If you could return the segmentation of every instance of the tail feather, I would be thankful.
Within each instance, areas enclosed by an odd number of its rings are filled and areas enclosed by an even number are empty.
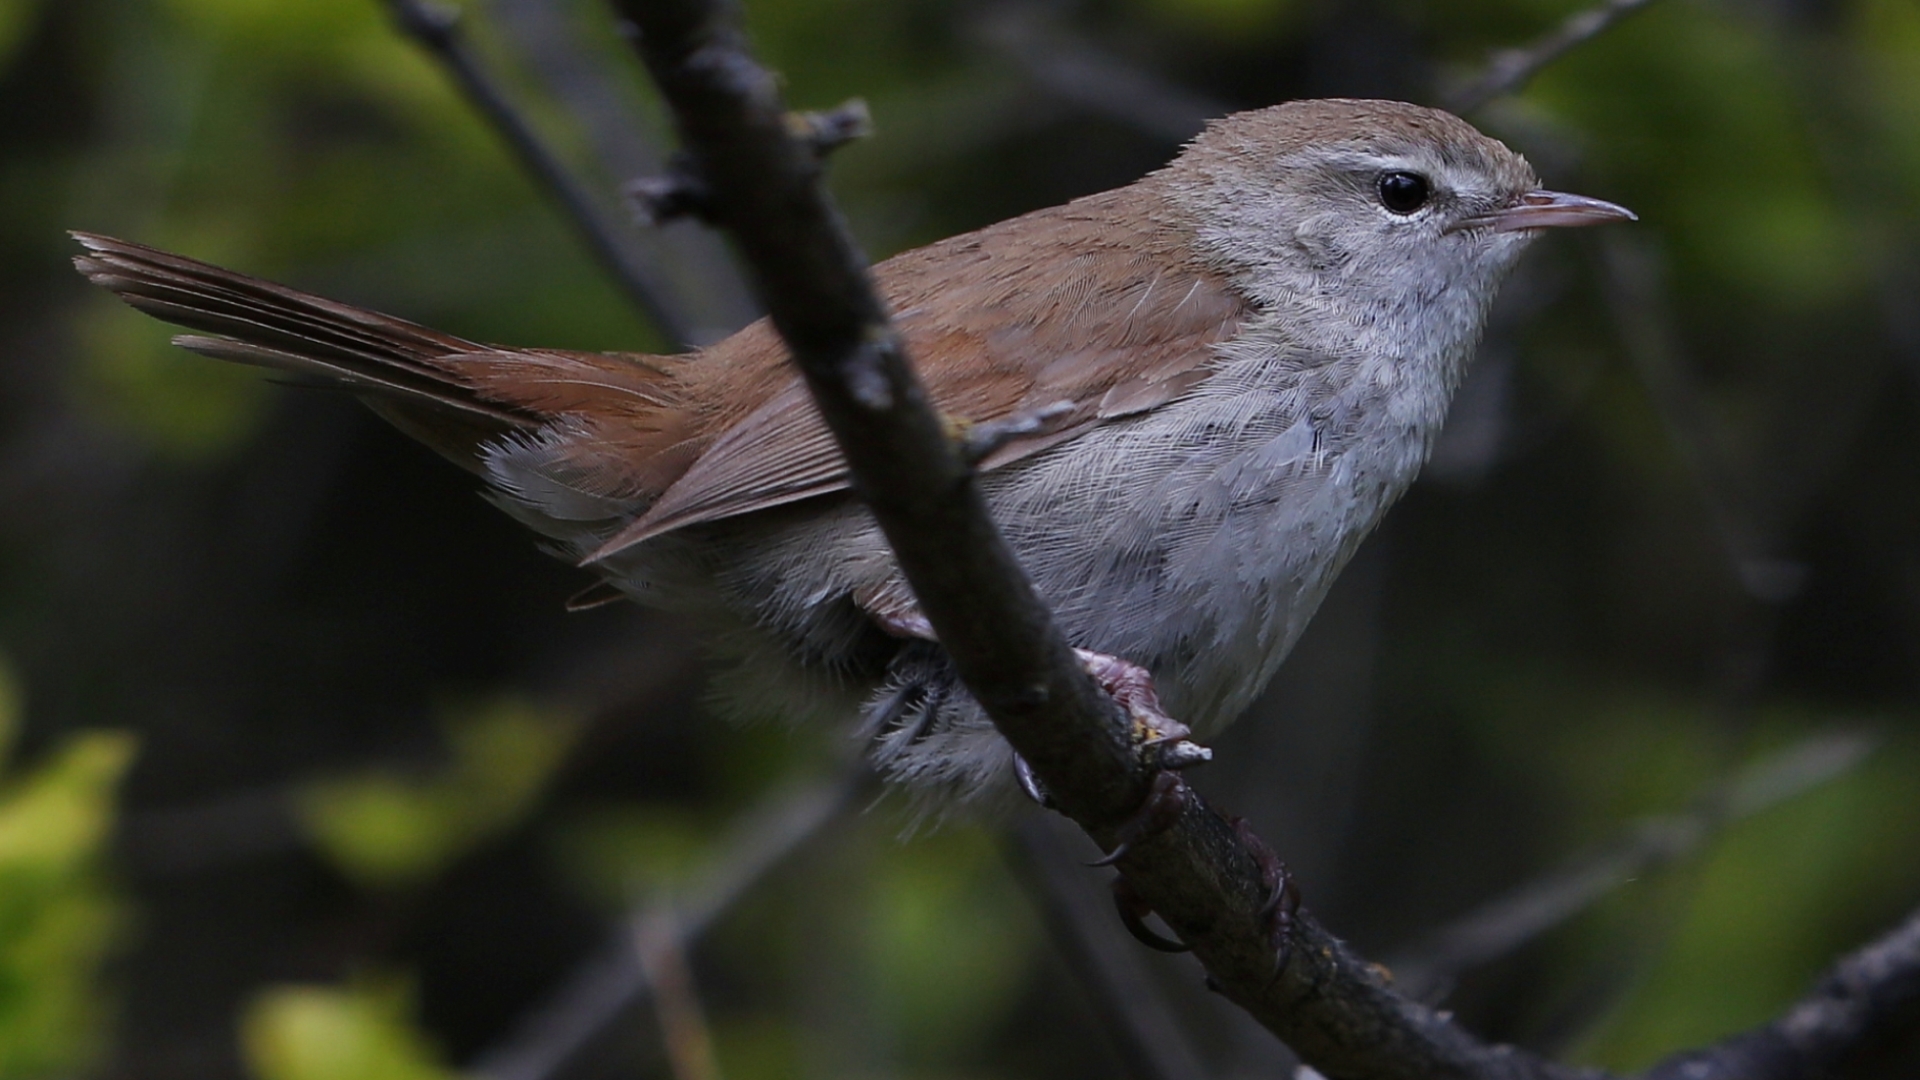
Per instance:
[[[547,418],[536,410],[490,398],[460,370],[459,357],[487,351],[487,346],[398,318],[351,306],[149,247],[96,234],[74,232],[86,252],[73,260],[78,271],[137,309],[171,323],[205,333],[176,336],[175,344],[208,357],[265,367],[356,391],[386,419],[462,466],[478,471],[480,445],[509,431],[534,429]]]
[[[533,412],[483,398],[446,358],[487,350],[484,345],[389,316],[323,298],[142,245],[78,231],[74,236],[87,250],[73,261],[82,274],[138,309],[170,323],[220,336],[182,335],[174,340],[182,347],[214,358],[272,368],[365,392],[450,410],[508,429],[534,426],[543,418]]]
[[[73,235],[86,250],[73,261],[82,274],[139,310],[199,333],[177,336],[174,343],[212,358],[266,367],[353,391],[385,419],[467,469],[487,475],[488,450],[537,440],[545,450],[546,466],[565,482],[641,500],[658,493],[684,469],[694,432],[672,357],[490,346],[146,246],[78,231]]]

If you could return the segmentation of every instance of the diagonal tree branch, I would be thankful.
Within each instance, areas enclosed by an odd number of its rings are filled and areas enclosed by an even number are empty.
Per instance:
[[[1459,976],[1511,952],[1580,913],[1623,884],[1695,852],[1725,828],[1848,773],[1870,757],[1876,742],[1861,733],[1828,732],[1817,734],[1750,765],[1703,792],[1689,814],[1644,818],[1607,849],[1564,870],[1549,874],[1487,904],[1435,932],[1405,958],[1389,961],[1400,990],[1427,1001],[1442,999]]]
[[[654,271],[617,240],[616,228],[586,189],[567,169],[488,74],[462,34],[459,10],[431,0],[385,0],[398,27],[440,62],[478,112],[493,126],[523,167],[555,201],[591,254],[665,338],[684,348],[694,344],[691,330],[679,312],[670,308]]]
[[[1015,743],[1060,795],[1072,815],[1111,830],[1143,801],[1150,778],[1110,703],[1080,666],[990,521],[967,466],[914,376],[867,276],[866,264],[820,186],[821,162],[792,132],[773,77],[749,56],[731,6],[678,0],[622,0],[615,7],[643,30],[637,45],[669,101],[715,218],[728,228],[748,264],[771,319],[791,348],[868,501],[967,684],[996,719],[1022,733]]]
[[[1448,100],[1448,108],[1459,113],[1473,112],[1496,98],[1516,92],[1548,65],[1572,50],[1598,36],[1628,16],[1650,5],[1654,0],[1604,0],[1600,4],[1573,14],[1553,30],[1527,46],[1497,51],[1489,60],[1486,72]]]
[[[642,969],[655,991],[653,997],[668,1061],[675,1080],[721,1080],[711,1033],[684,948],[686,939],[670,904],[663,902],[637,920],[632,932]]]
[[[1124,123],[1156,139],[1181,144],[1198,133],[1207,120],[1229,110],[1218,101],[1173,82],[1152,71],[1131,64],[1055,26],[1033,5],[1009,5],[988,10],[971,28],[981,42],[1016,63],[1032,81],[1059,98],[1085,110]]]
[[[626,918],[610,945],[580,964],[547,999],[527,1015],[503,1042],[479,1054],[464,1072],[488,1080],[545,1080],[558,1074],[569,1061],[629,1007],[650,995],[651,981],[636,947],[636,934],[650,916],[650,908],[640,908]],[[688,950],[756,885],[832,822],[838,820],[873,786],[872,772],[862,764],[835,778],[772,796],[735,828],[733,838],[712,856],[685,893],[672,898],[674,915],[671,928],[680,951]]]

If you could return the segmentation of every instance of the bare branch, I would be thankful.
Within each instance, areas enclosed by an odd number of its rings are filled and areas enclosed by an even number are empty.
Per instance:
[[[869,137],[872,133],[871,112],[863,99],[851,99],[832,109],[793,114],[794,134],[813,149],[816,154],[823,157],[852,142]]]
[[[1429,1002],[1443,996],[1458,975],[1505,955],[1568,920],[1634,877],[1671,863],[1698,849],[1722,829],[1849,772],[1871,754],[1875,740],[1856,733],[1817,734],[1747,767],[1703,793],[1691,814],[1645,818],[1609,849],[1577,865],[1542,878],[1488,904],[1436,932],[1407,958],[1390,962],[1399,989]]]
[[[774,796],[749,816],[696,876],[694,885],[674,899],[676,947],[683,952],[717,923],[747,892],[861,798],[872,784],[871,772],[862,765],[838,778]],[[651,989],[650,978],[636,950],[632,927],[645,921],[647,910],[635,911],[606,950],[582,963],[547,1000],[529,1013],[505,1043],[481,1053],[466,1072],[493,1080],[544,1080],[552,1076],[626,1008],[644,999]]]
[[[1517,91],[1548,65],[1578,46],[1595,38],[1628,16],[1650,5],[1654,0],[1604,0],[1599,4],[1572,15],[1555,29],[1527,46],[1498,51],[1489,59],[1485,73],[1451,98],[1447,106],[1453,111],[1464,114],[1479,109],[1494,99]]]
[[[523,73],[580,140],[579,157],[569,159],[617,228],[614,237],[669,288],[660,299],[690,327],[698,345],[723,339],[760,315],[724,238],[711,230],[634,228],[627,203],[615,197],[624,181],[658,174],[668,163],[666,117],[653,114],[633,91],[630,49],[612,33],[612,21],[598,4],[584,7],[575,0],[489,0],[475,9],[516,71]]]
[[[750,58],[729,6],[688,0],[624,0],[615,7],[644,30],[637,45],[674,111],[682,136],[711,195],[714,211],[745,256],[773,323],[785,338],[926,612],[977,699],[1004,725],[1020,732],[1013,741],[1074,815],[1115,828],[1141,803],[1151,778],[1117,711],[1083,669],[991,523],[969,468],[911,370],[868,279],[866,264],[820,187],[821,164],[809,146],[794,137],[774,78]]]
[[[485,70],[461,33],[459,10],[432,0],[386,0],[398,26],[441,63],[476,109],[487,119],[530,175],[554,199],[594,258],[663,335],[681,348],[695,344],[686,321],[662,299],[666,294],[652,271],[616,239],[616,228],[588,191],[549,148]]]

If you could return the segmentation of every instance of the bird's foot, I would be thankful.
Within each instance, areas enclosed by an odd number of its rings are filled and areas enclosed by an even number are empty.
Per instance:
[[[1164,769],[1155,774],[1148,792],[1140,807],[1133,812],[1115,832],[1115,846],[1103,857],[1089,865],[1097,867],[1111,865],[1120,860],[1140,842],[1169,828],[1186,808],[1190,791],[1178,772]]]
[[[1145,924],[1145,918],[1153,913],[1151,908],[1138,894],[1125,877],[1114,878],[1111,888],[1123,926],[1136,940],[1157,951],[1175,953],[1191,951],[1191,947],[1182,942],[1161,935]]]
[[[1301,903],[1301,897],[1283,861],[1257,835],[1243,818],[1234,818],[1233,823],[1236,835],[1253,856],[1267,891],[1267,896],[1258,913],[1264,924],[1268,942],[1274,953],[1274,970],[1272,979],[1277,980],[1290,961],[1292,953],[1292,938],[1296,915]]]
[[[1211,761],[1211,750],[1190,740],[1191,728],[1167,714],[1160,703],[1150,674],[1145,668],[1118,657],[1083,649],[1076,649],[1075,653],[1086,669],[1109,695],[1126,710],[1131,723],[1136,744],[1146,750],[1157,751],[1156,763],[1160,768],[1178,770]]]

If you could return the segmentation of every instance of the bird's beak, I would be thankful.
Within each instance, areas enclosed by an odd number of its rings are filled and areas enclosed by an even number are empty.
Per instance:
[[[1637,215],[1622,206],[1601,200],[1579,195],[1545,190],[1535,190],[1520,196],[1510,205],[1454,223],[1447,231],[1482,228],[1500,232],[1560,227],[1580,227],[1624,220],[1637,220]]]

